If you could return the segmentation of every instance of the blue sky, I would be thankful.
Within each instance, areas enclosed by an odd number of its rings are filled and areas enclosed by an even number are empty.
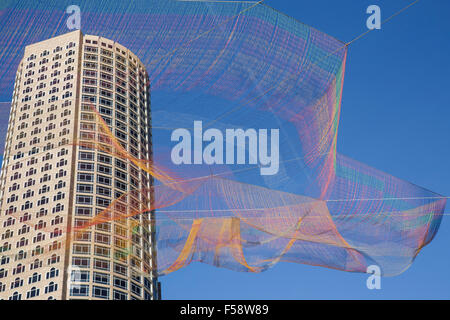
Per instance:
[[[450,94],[448,77],[450,73],[449,50],[450,25],[448,21],[450,0],[422,0],[394,19],[351,45],[348,54],[338,138],[338,152],[395,176],[444,195],[450,195],[450,171],[448,167],[450,156],[450,110],[449,106]],[[197,263],[161,278],[163,299],[385,299],[450,298],[450,252],[447,247],[450,240],[450,223],[446,216],[434,241],[421,252],[412,266],[400,276],[382,279],[382,290],[367,290],[366,285],[367,274],[356,274],[297,264],[279,263],[273,268],[260,274],[240,273]],[[374,3],[380,6],[383,19],[398,11],[413,0],[366,0],[315,0],[303,1],[281,0],[266,0],[268,5],[343,41],[348,41],[366,31],[366,8]]]
[[[450,110],[449,106],[450,94],[448,77],[450,73],[449,50],[450,25],[448,21],[450,2],[445,0],[421,1],[385,25],[352,44],[349,48],[343,95],[341,118],[338,137],[338,151],[343,154],[400,178],[444,195],[450,195],[450,171],[448,167],[450,156]],[[366,285],[367,274],[356,274],[296,264],[282,263],[267,271],[259,274],[238,273],[197,263],[161,278],[163,299],[435,299],[450,298],[450,253],[447,246],[450,241],[450,223],[446,216],[434,241],[421,252],[411,267],[404,273],[396,277],[382,279],[381,290],[367,290]],[[267,0],[270,6],[343,41],[349,41],[366,30],[366,8],[374,3],[380,6],[383,20],[411,2],[404,0],[377,1],[331,0],[297,1],[287,0]]]

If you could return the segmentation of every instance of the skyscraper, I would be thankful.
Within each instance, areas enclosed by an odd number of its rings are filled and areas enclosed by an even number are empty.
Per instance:
[[[0,298],[13,300],[24,299],[157,299],[154,251],[154,231],[151,224],[152,214],[147,212],[124,219],[113,219],[84,228],[82,232],[74,233],[74,229],[89,224],[92,219],[109,207],[116,198],[125,210],[137,212],[150,207],[151,191],[127,195],[133,190],[150,190],[152,179],[147,172],[126,159],[115,156],[107,142],[102,148],[90,147],[89,142],[99,129],[92,106],[96,108],[121,146],[134,158],[150,160],[152,156],[150,122],[150,86],[145,67],[131,51],[116,42],[98,36],[84,35],[79,31],[75,31],[27,46],[17,71],[0,180]]]

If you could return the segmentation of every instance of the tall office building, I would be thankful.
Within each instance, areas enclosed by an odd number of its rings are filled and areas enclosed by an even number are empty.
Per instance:
[[[101,148],[89,146],[93,136],[100,136],[97,116],[90,106],[95,106],[117,140],[128,153],[137,159],[152,159],[150,123],[150,86],[145,67],[131,51],[116,42],[97,36],[83,35],[79,30],[27,46],[16,76],[0,182],[0,298],[13,300],[26,299],[158,299],[157,280],[155,275],[154,234],[151,223],[152,213],[137,214],[127,219],[113,219],[84,228],[81,232],[74,233],[75,229],[84,226],[111,205],[117,205],[129,213],[149,208],[151,191],[129,193],[133,190],[149,190],[153,180],[148,173],[129,160],[116,156],[107,140]]]

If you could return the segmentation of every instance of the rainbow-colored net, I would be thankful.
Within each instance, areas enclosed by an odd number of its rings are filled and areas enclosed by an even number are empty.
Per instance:
[[[368,265],[378,264],[384,275],[397,275],[408,267],[422,248],[432,240],[438,230],[446,202],[444,197],[374,169],[337,153],[336,145],[347,49],[343,43],[313,28],[284,15],[261,3],[231,3],[199,1],[120,1],[107,4],[101,0],[80,1],[82,33],[97,35],[117,41],[135,53],[147,67],[151,83],[153,161],[137,159],[122,149],[98,113],[97,120],[101,133],[114,146],[110,154],[129,160],[152,175],[156,181],[151,190],[132,190],[125,196],[138,199],[149,192],[153,195],[151,206],[142,212],[134,212],[120,205],[120,198],[93,220],[91,225],[155,210],[157,270],[160,275],[176,271],[194,260],[239,271],[261,272],[281,261],[301,263],[355,272],[366,272]],[[192,131],[195,121],[202,121],[203,129],[213,128],[223,132],[230,128],[251,129],[279,129],[279,168],[275,175],[262,175],[258,163],[226,164],[175,165],[171,159],[171,135],[178,127]],[[25,45],[50,38],[67,32],[65,10],[71,1],[22,1],[5,1],[0,7],[0,91],[3,97],[12,92],[15,72]],[[99,149],[98,140],[89,142]]]

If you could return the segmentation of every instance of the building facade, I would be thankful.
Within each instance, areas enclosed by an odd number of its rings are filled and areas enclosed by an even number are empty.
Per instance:
[[[98,36],[83,35],[79,30],[27,46],[17,71],[0,180],[0,300],[41,299],[159,299],[155,270],[154,231],[151,224],[153,214],[145,211],[150,205],[152,177],[128,158],[116,156],[112,145],[106,142],[99,148],[90,144],[99,131],[98,114],[102,117],[121,146],[134,158],[151,160],[152,154],[151,138],[150,87],[145,67],[131,51],[115,42]],[[119,205],[127,212],[145,212],[125,219],[114,219],[91,225],[91,221],[111,205]]]

